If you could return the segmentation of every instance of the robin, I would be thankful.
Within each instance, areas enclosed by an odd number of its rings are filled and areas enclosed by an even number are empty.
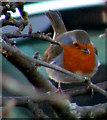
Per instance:
[[[79,30],[67,31],[64,24],[62,19],[59,13],[54,11],[49,10],[46,14],[50,20],[51,21],[54,32],[54,36],[53,39],[61,44],[61,46],[51,44],[44,54],[42,58],[42,60],[51,64],[59,66],[71,72],[84,77],[90,78],[95,74],[98,69],[98,67],[100,64],[97,54],[97,50],[94,46],[92,42],[90,40],[89,36],[87,32],[83,30]],[[49,75],[49,77],[59,83],[59,87],[60,87],[60,83],[67,83],[80,82],[70,76],[54,70],[47,68],[46,70]]]

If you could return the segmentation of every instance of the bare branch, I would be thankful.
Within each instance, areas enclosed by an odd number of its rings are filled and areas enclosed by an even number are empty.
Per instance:
[[[45,79],[35,67],[35,65],[40,65],[44,66],[49,67],[56,70],[61,71],[66,74],[68,74],[72,76],[74,75],[70,73],[66,73],[66,71],[59,68],[60,67],[54,66],[49,66],[51,65],[39,60],[35,60],[27,56],[20,52],[18,48],[14,46],[12,46],[9,44],[8,44],[2,40],[1,39],[2,46],[0,44],[0,48],[1,46],[2,48],[2,53],[6,59],[16,66],[19,70],[23,72],[23,73],[34,86],[36,86],[44,88],[48,90],[54,91],[57,89],[51,85],[47,79]],[[50,104],[58,115],[60,115],[58,116],[64,120],[66,119],[64,118],[77,118],[82,117],[79,115],[81,114],[77,112],[78,106],[71,103],[67,100],[62,100],[64,101],[60,101],[56,103],[56,101],[50,102]],[[5,50],[5,53],[3,53],[3,50]]]
[[[107,103],[98,104],[98,105],[89,106],[85,106],[81,107],[75,104],[76,103],[71,103],[67,100],[60,99],[59,101],[52,99],[48,99],[45,101],[45,99],[41,99],[43,100],[38,102],[46,102],[47,101],[50,105],[54,106],[53,107],[59,115],[62,119],[63,117],[63,120],[65,120],[65,118],[69,119],[70,118],[76,119],[83,118],[96,118],[101,117],[107,114]],[[33,97],[33,99],[31,97],[32,96],[28,97],[4,97],[3,101],[14,99],[16,101],[16,105],[19,106],[27,107],[25,106],[29,104],[29,106],[31,102],[33,103],[33,101],[36,102],[37,102],[36,99],[36,97]],[[33,104],[33,108],[34,108],[34,104]],[[58,109],[61,108],[63,109]],[[32,109],[31,107],[30,109]],[[70,113],[71,111],[71,115]]]
[[[14,99],[10,99],[12,100],[9,100],[6,102],[4,107],[3,108],[2,114],[2,118],[11,118],[11,113],[13,108],[15,107],[16,103]],[[0,114],[0,116],[1,116],[1,115]]]
[[[6,54],[3,54],[5,58],[18,68],[27,78],[34,86],[44,89],[47,91],[56,91],[56,88],[41,74],[35,67],[35,60],[21,53],[18,48],[14,46],[10,46],[10,44],[8,44],[2,40],[1,39],[2,46],[1,45],[0,43],[0,47],[2,47],[2,50],[3,53],[3,49],[7,51]],[[59,101],[57,105],[55,102],[53,102],[50,104],[58,115],[64,120],[68,117],[69,118],[75,118],[79,117],[75,114],[75,111],[73,112],[70,111],[70,107],[71,107],[73,106],[69,106],[69,104],[64,101],[61,103],[63,105],[58,104],[60,103]],[[11,55],[9,54],[12,53]]]
[[[13,101],[14,99],[16,106],[20,107],[18,106],[23,107],[24,107],[31,111],[34,115],[36,119],[37,117],[38,119],[43,118],[48,118],[50,120],[48,116],[44,113],[42,109],[39,108],[38,103],[34,103],[33,101],[29,99],[30,98],[25,96],[23,97],[3,97],[2,100],[3,98],[3,103],[8,103],[8,101]],[[4,109],[5,112],[3,113],[6,114],[7,117],[7,113],[9,114],[8,117],[10,115],[9,112],[10,114],[10,109],[6,110],[8,109]],[[35,99],[37,97],[36,95]]]
[[[2,20],[2,24],[0,23],[1,26],[0,27],[3,27],[8,25],[15,26],[19,28],[17,31],[23,31],[23,30],[28,23],[28,21],[26,20],[17,21],[16,19],[11,19],[7,20]],[[18,33],[16,31],[13,33]]]
[[[23,6],[24,8],[24,2],[15,2],[17,3],[13,2],[7,2],[5,3],[6,2],[2,3],[2,11],[0,12],[0,16],[3,15],[7,16],[6,17],[5,19],[0,21],[0,26],[1,24],[0,28],[1,27],[9,25],[15,26],[19,28],[18,30],[14,31],[14,33],[21,33],[21,31],[23,31],[25,27],[28,23],[28,14],[24,11]],[[11,19],[11,15],[8,11],[16,12],[15,8],[18,8],[19,11],[21,16],[22,16],[23,20],[19,21],[15,19]]]
[[[41,120],[45,118],[46,119],[50,120],[52,119],[48,117],[39,106],[39,104],[36,104],[30,101],[29,103],[25,104],[25,106],[24,107],[30,110],[34,115],[36,119],[40,119]]]
[[[88,85],[96,91],[100,93],[106,97],[107,97],[107,92],[103,89],[93,84],[92,82],[88,81]]]
[[[86,119],[91,118],[91,119],[94,118],[100,118],[98,119],[103,118],[105,117],[103,116],[106,116],[105,119],[107,116],[107,103],[103,103],[101,104],[94,105],[92,106],[88,106],[80,107],[81,111],[80,115],[81,113],[81,118],[88,118]]]
[[[60,45],[60,43],[56,41],[53,40],[50,36],[43,34],[45,33],[36,32],[38,33],[24,34],[12,34],[10,33],[2,34],[3,38],[5,36],[9,38],[7,39],[12,38],[21,38],[19,37],[24,38],[28,38],[41,39],[41,40],[49,42],[53,44]]]
[[[77,87],[69,89],[63,90],[64,93],[69,95],[72,96],[76,96],[85,94],[91,92],[91,89],[87,88],[87,86],[80,86],[82,87]],[[95,84],[97,86],[103,89],[107,89],[107,81],[104,82]],[[97,91],[96,90],[96,92],[97,92]]]
[[[4,89],[10,92],[11,93],[15,94],[16,95],[33,95],[35,94],[40,95],[37,93],[40,93],[36,91],[38,90],[36,89],[31,85],[27,85],[23,84],[15,79],[9,76],[10,75],[5,75],[0,73],[0,76],[4,76],[1,78],[3,78],[1,82],[0,80],[0,84],[2,84],[2,89]]]
[[[35,64],[35,60],[27,56],[20,52],[20,51],[17,47],[13,46],[11,46],[8,44],[5,43],[7,42],[2,42],[2,44],[0,44],[0,48],[2,48],[2,53],[4,53],[3,55],[5,56],[8,61],[12,62],[12,64],[16,66],[27,78],[30,82],[31,83],[36,87],[43,88],[41,89],[45,88],[46,89],[47,87],[47,90],[53,90],[51,91],[55,90],[55,86],[54,88],[51,83],[39,72],[40,71],[36,69]],[[5,51],[6,50],[5,54],[3,51]]]
[[[91,86],[89,87],[93,88],[101,93],[106,96],[107,96],[107,92],[104,90],[96,86],[91,83],[90,84],[90,80],[86,80],[88,79],[81,76],[77,75],[62,68],[58,66],[57,66],[44,62],[43,61],[31,58],[30,58],[27,56],[26,56],[19,51],[15,46],[13,47],[12,47],[8,45],[4,42],[2,42],[2,46],[4,51],[5,51],[3,55],[7,58],[5,59],[12,60],[10,59],[9,58],[9,57],[12,58],[13,61],[15,59],[16,62],[16,56],[17,58],[18,62],[19,60],[18,59],[22,59],[18,56],[23,56],[24,59],[28,61],[26,62],[30,62],[31,65],[31,62],[34,68],[34,65],[39,66],[43,66],[53,69],[57,71],[59,71],[74,78],[75,79],[76,79],[80,82],[86,82]],[[22,60],[19,61],[21,62]],[[13,54],[10,54],[11,53]],[[16,63],[15,64],[16,66]]]
[[[32,34],[32,29],[33,31],[32,24],[30,24],[29,29],[29,30],[28,34]]]

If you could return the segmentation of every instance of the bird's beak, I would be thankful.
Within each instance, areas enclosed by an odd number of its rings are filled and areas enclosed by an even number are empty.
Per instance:
[[[88,49],[84,49],[84,51],[83,49],[84,53],[90,54],[90,50]]]

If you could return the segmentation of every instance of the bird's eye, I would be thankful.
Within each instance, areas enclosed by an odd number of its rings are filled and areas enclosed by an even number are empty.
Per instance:
[[[84,53],[90,54],[90,51],[87,49],[82,50],[84,51]]]
[[[80,46],[76,43],[73,44],[77,47]]]

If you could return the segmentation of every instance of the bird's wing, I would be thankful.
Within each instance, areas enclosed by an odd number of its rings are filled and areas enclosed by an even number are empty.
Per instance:
[[[44,54],[42,58],[43,61],[50,63],[55,57],[59,55],[62,51],[63,50],[61,46],[55,45],[50,45],[49,47]]]
[[[57,42],[56,38],[62,34],[66,32],[66,29],[60,14],[58,14],[60,13],[55,11],[49,10],[50,11],[46,12],[46,14],[50,20],[54,31],[54,36],[55,34],[54,38]],[[50,62],[57,56],[61,53],[63,49],[62,48],[61,46],[55,45],[50,45],[49,47],[44,54],[42,58],[43,61]]]

